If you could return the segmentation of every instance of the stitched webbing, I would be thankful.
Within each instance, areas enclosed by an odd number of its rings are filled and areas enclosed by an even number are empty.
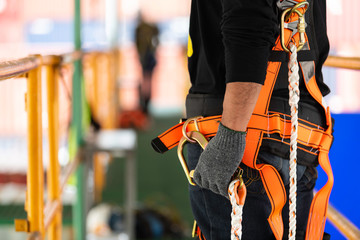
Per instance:
[[[289,139],[291,134],[291,121],[284,118],[284,114],[280,113],[272,113],[268,115],[260,114],[253,114],[248,125],[248,132],[250,129],[259,130],[266,134],[278,133],[283,139]],[[300,119],[299,126],[298,143],[316,149],[324,148],[322,149],[329,149],[332,141],[332,137],[318,126],[312,124]],[[163,153],[171,149],[177,145],[182,136],[182,129],[183,123],[181,123],[176,125],[160,135],[151,142],[156,151]],[[201,132],[207,138],[215,136],[221,118],[221,114],[217,116],[208,117],[198,120],[198,124]],[[188,124],[186,132],[197,131],[193,122],[192,122]],[[246,141],[253,143],[259,140],[256,136],[255,138],[249,136]]]

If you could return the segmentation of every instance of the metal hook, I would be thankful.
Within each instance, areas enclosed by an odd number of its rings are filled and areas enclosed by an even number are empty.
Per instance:
[[[192,143],[196,143],[196,141],[188,137],[186,130],[188,124],[192,122],[193,121],[195,125],[196,131],[200,132],[197,120],[201,119],[202,118],[204,117],[202,116],[198,116],[196,117],[190,118],[185,121],[182,128],[182,132],[183,136],[187,139],[186,140]]]
[[[179,160],[182,166],[189,183],[194,186],[196,185],[193,180],[193,171],[190,172],[187,163],[183,154],[184,145],[188,142],[190,142],[187,138],[191,139],[193,141],[198,143],[204,150],[208,143],[208,141],[203,134],[202,134],[198,131],[193,131],[187,133],[183,136],[179,142],[177,150]]]
[[[305,38],[305,19],[304,15],[308,8],[309,4],[309,3],[305,1],[295,5],[293,8],[286,9],[282,14],[281,19],[281,30],[280,35],[281,45],[284,50],[284,51],[289,52],[291,51],[285,46],[284,32],[285,26],[285,22],[288,21],[292,14],[295,13],[299,16],[298,31],[300,36],[299,43],[298,48],[297,46],[297,51],[300,51],[303,47],[305,43],[306,39]],[[302,8],[300,7],[305,7],[304,12],[305,13],[303,13],[297,9]]]

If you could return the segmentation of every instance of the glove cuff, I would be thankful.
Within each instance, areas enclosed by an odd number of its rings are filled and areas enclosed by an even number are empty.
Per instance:
[[[231,149],[238,148],[245,144],[246,132],[232,130],[225,126],[220,122],[219,126],[218,131],[215,138],[213,139],[215,144],[215,146],[217,146],[222,149],[227,149],[231,152]]]

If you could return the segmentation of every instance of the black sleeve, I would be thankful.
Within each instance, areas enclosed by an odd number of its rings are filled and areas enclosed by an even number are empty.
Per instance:
[[[324,96],[330,93],[329,87],[324,83],[322,73],[322,67],[324,63],[328,56],[329,50],[330,49],[329,42],[327,34],[326,15],[326,0],[318,1],[314,1],[313,15],[314,17],[313,24],[314,22],[314,31],[316,38],[317,48],[316,46],[317,52],[317,59],[315,60],[316,66],[316,78],[318,82],[319,87],[321,91]]]
[[[263,84],[266,76],[267,61],[277,36],[278,32],[278,26],[276,0],[222,0],[223,8],[223,12],[221,28],[223,37],[223,42],[225,49],[226,83],[231,82],[253,82]]]

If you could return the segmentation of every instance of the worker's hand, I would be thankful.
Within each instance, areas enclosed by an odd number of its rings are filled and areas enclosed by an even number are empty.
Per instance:
[[[228,199],[228,186],[234,173],[239,165],[242,159],[245,147],[245,141],[246,133],[232,130],[224,126],[220,122],[218,131],[215,137],[209,141],[208,145],[200,156],[199,161],[195,169],[193,178],[196,184],[201,187],[208,189],[216,193],[224,196]]]

